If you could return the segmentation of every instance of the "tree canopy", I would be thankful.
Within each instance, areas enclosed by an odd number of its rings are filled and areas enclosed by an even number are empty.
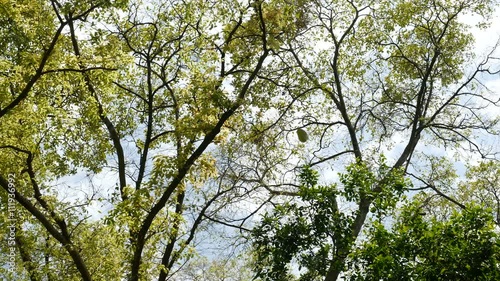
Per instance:
[[[335,280],[341,276],[355,280],[469,280],[475,275],[491,281],[498,277],[499,173],[499,93],[487,86],[500,74],[496,44],[481,54],[474,52],[474,31],[489,27],[498,3],[487,0],[424,0],[420,1],[318,0],[181,1],[171,0],[0,0],[0,211],[1,257],[0,277],[9,280]]]

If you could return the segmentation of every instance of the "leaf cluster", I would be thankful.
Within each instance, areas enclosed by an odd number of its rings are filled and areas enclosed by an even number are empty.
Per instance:
[[[367,232],[368,237],[356,250],[352,255],[349,263],[350,275],[351,280],[495,280],[499,278],[500,274],[498,267],[500,244],[491,215],[481,207],[476,205],[469,205],[467,209],[460,212],[454,212],[448,220],[444,221],[433,218],[427,219],[420,208],[421,202],[408,203],[403,209],[391,228],[381,223],[374,223]]]

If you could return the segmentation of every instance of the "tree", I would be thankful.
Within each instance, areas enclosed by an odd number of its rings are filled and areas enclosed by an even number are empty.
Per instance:
[[[350,236],[349,227],[353,222],[355,216],[341,211],[337,202],[338,198],[345,198],[344,204],[352,204],[359,200],[359,194],[365,193],[375,196],[371,211],[381,218],[392,210],[409,184],[404,178],[402,172],[391,170],[387,165],[382,165],[379,171],[375,174],[366,166],[362,162],[347,166],[347,172],[339,177],[342,185],[318,186],[318,172],[306,166],[300,175],[301,183],[299,190],[299,197],[301,201],[297,203],[287,203],[277,206],[273,212],[264,215],[262,222],[253,230],[254,244],[256,256],[257,277],[267,280],[289,280],[290,263],[295,259],[296,263],[290,265],[302,269],[299,280],[322,280],[327,275],[330,266],[329,262],[340,252],[355,241]],[[384,179],[383,193],[377,194],[371,192],[370,188],[380,179]],[[341,269],[342,264],[335,265]]]
[[[479,81],[481,75],[495,74],[493,53],[477,61],[472,55],[469,27],[460,21],[460,15],[470,13],[488,18],[494,2],[480,0],[397,2],[272,0],[238,1],[107,1],[0,1],[0,23],[8,28],[0,30],[0,68],[0,171],[2,231],[14,240],[2,240],[0,248],[15,252],[15,271],[2,273],[6,279],[63,280],[168,280],[186,268],[196,268],[196,249],[215,238],[206,234],[226,227],[231,238],[249,237],[256,216],[265,210],[283,220],[307,213],[323,219],[330,211],[336,219],[313,229],[309,220],[297,222],[305,233],[319,233],[321,239],[305,242],[320,246],[333,229],[338,232],[330,245],[302,260],[316,279],[334,280],[340,275],[368,217],[388,214],[411,179],[417,188],[429,188],[447,200],[454,199],[443,191],[438,157],[420,145],[439,143],[458,152],[475,153],[485,158],[494,155],[473,136],[479,131],[494,135],[498,120],[481,111],[498,103]],[[321,183],[299,178],[328,167],[341,177],[337,182]],[[295,233],[279,230],[280,224],[273,221],[270,239]],[[298,143],[295,134],[298,128],[308,133],[308,141]],[[284,269],[300,250],[280,259]],[[318,269],[310,264],[319,257],[327,257]],[[390,150],[397,136],[407,141]],[[225,241],[237,249],[240,240]],[[257,231],[256,242],[267,237]],[[14,228],[10,227],[12,213],[16,219]]]
[[[82,23],[96,10],[118,7],[123,3],[117,2],[112,4],[106,1],[81,1],[74,6],[70,3],[61,4],[56,1],[49,2],[39,1],[2,1],[0,10],[2,25],[1,43],[3,52],[1,56],[2,70],[0,81],[2,85],[0,111],[1,125],[1,136],[0,153],[2,160],[0,183],[3,189],[2,202],[8,204],[9,220],[1,220],[4,227],[8,222],[16,224],[10,235],[14,238],[26,271],[7,272],[6,279],[13,279],[27,275],[32,280],[41,280],[42,276],[47,275],[49,279],[58,275],[48,271],[53,268],[65,269],[63,264],[52,265],[51,258],[58,258],[60,250],[53,252],[52,245],[55,240],[63,246],[66,257],[72,261],[73,269],[77,269],[83,278],[88,280],[90,276],[88,268],[84,262],[82,253],[76,248],[72,230],[68,230],[68,224],[78,224],[78,220],[67,204],[55,204],[55,194],[47,192],[47,185],[39,185],[39,179],[49,180],[70,173],[71,159],[77,165],[93,167],[95,162],[102,160],[107,151],[104,147],[95,146],[83,148],[81,143],[95,127],[93,123],[86,127],[82,126],[81,119],[73,124],[67,124],[74,121],[76,115],[67,110],[71,103],[76,104],[82,100],[74,91],[70,92],[67,84],[61,84],[59,79],[67,74],[106,69],[99,65],[85,70],[74,68],[74,57],[67,55],[67,44],[70,38],[63,33],[71,26]],[[56,113],[60,113],[60,117],[51,124],[48,119]],[[71,138],[76,132],[69,129],[83,129],[78,132],[83,138]],[[83,152],[88,156],[79,158],[75,155]],[[47,251],[34,251],[38,247]],[[67,133],[68,139],[61,139]],[[66,161],[62,161],[66,156],[70,158]],[[46,237],[51,237],[52,241],[47,241]],[[26,217],[23,222],[18,219]],[[14,198],[19,205],[13,203]],[[4,212],[2,218],[7,217]]]
[[[451,201],[443,188],[451,188],[440,175],[446,172],[439,163],[449,159],[438,152],[440,146],[460,154],[491,158],[498,153],[497,149],[483,145],[475,136],[481,134],[497,136],[498,118],[482,109],[498,107],[498,99],[480,83],[480,76],[498,73],[492,53],[477,60],[471,50],[473,39],[469,26],[460,20],[462,14],[474,14],[487,19],[494,3],[485,1],[396,1],[375,3],[368,1],[312,1],[308,8],[309,28],[294,40],[290,41],[280,54],[281,64],[287,75],[301,77],[297,82],[281,86],[293,90],[288,101],[288,106],[270,126],[282,128],[281,132],[304,128],[311,132],[303,160],[316,170],[332,170],[343,175],[337,180],[345,186],[344,179],[362,177],[367,172],[352,171],[353,166],[365,167],[373,175],[379,175],[376,171],[387,165],[389,171],[400,171],[413,182],[415,189],[427,189]],[[335,280],[347,269],[347,260],[368,218],[377,214],[377,200],[386,196],[386,192],[396,195],[395,191],[388,188],[389,178],[382,175],[373,180],[355,184],[355,197],[345,191],[336,194],[336,204],[350,202],[338,215],[336,223],[342,226],[338,232],[342,243],[335,243],[335,237],[328,238],[330,243],[311,241],[304,243],[315,246],[310,258],[324,261],[319,270],[304,261],[302,244],[288,248],[277,242],[283,237],[295,241],[298,236],[312,237],[313,221],[299,221],[302,210],[314,209],[326,194],[305,202],[299,191],[299,206],[276,200],[276,212],[264,217],[254,236],[257,255],[263,255],[263,264],[257,264],[265,279],[274,280],[286,277],[295,261],[314,272],[314,278],[330,281]],[[263,241],[263,232],[269,233],[268,244]],[[391,155],[386,162],[378,161],[384,155]],[[320,40],[323,46],[317,46]]]
[[[197,234],[219,210],[219,198],[230,198],[235,186],[221,180],[225,168],[214,161],[217,149],[228,140],[231,128],[237,128],[243,120],[241,114],[262,103],[257,99],[266,81],[258,77],[273,49],[283,43],[283,36],[293,37],[293,6],[286,18],[275,13],[284,1],[226,1],[216,4],[202,1],[80,1],[70,2],[53,0],[32,5],[28,2],[2,1],[1,20],[12,27],[2,31],[0,39],[8,51],[2,55],[2,63],[9,71],[1,74],[2,87],[0,107],[1,128],[0,154],[3,162],[0,171],[3,203],[9,200],[10,187],[14,185],[13,197],[17,203],[16,248],[18,260],[15,272],[4,273],[6,279],[114,280],[124,278],[132,280],[168,279],[192,257]],[[90,186],[86,195],[74,200],[64,200],[63,191],[77,192],[78,186],[67,182],[63,188],[55,186],[56,181],[85,172]],[[94,222],[87,211],[104,203],[103,217]],[[96,181],[93,176],[108,172],[109,182]],[[9,221],[2,215],[2,225]]]

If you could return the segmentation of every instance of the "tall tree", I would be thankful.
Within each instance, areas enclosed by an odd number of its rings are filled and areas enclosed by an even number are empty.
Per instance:
[[[282,69],[290,76],[304,77],[281,87],[293,90],[288,97],[288,105],[269,126],[287,132],[300,128],[309,132],[310,137],[305,146],[301,161],[318,170],[329,170],[341,175],[338,180],[324,185],[327,191],[313,191],[319,194],[315,199],[296,192],[307,187],[294,188],[299,202],[292,208],[275,200],[280,207],[268,212],[254,234],[254,238],[258,259],[256,264],[262,278],[269,280],[286,279],[296,261],[310,270],[301,278],[316,278],[328,281],[336,280],[346,268],[346,262],[366,222],[368,217],[390,209],[380,209],[380,201],[384,201],[388,193],[395,197],[398,193],[391,181],[392,173],[381,173],[377,171],[402,171],[414,184],[416,188],[428,188],[448,200],[454,200],[444,192],[445,180],[439,178],[445,171],[438,164],[445,159],[438,149],[443,147],[463,155],[475,154],[482,158],[493,157],[499,152],[492,146],[483,145],[476,135],[483,134],[497,136],[498,117],[482,109],[498,107],[498,98],[481,84],[480,77],[498,73],[496,58],[490,53],[478,59],[473,55],[473,37],[470,26],[461,20],[462,15],[473,14],[487,21],[494,2],[482,1],[444,1],[432,0],[415,2],[401,1],[311,1],[308,7],[308,28],[294,40],[289,41],[280,54]],[[323,211],[329,210],[335,215],[319,224],[334,224],[319,237],[311,234],[317,232],[314,217],[305,214],[327,203]],[[325,260],[322,264],[307,263],[306,257],[311,260]],[[294,195],[287,184],[286,194]],[[295,141],[286,147],[297,146]]]
[[[15,199],[25,220],[18,216],[16,231],[19,240],[16,245],[20,258],[16,273],[7,273],[6,278],[85,280],[145,280],[170,278],[192,255],[196,235],[206,222],[209,214],[216,214],[222,198],[229,198],[235,187],[230,180],[219,180],[224,174],[224,164],[216,165],[215,153],[229,137],[230,128],[236,129],[244,120],[241,114],[261,105],[258,97],[266,81],[258,77],[272,53],[282,42],[283,34],[293,34],[293,6],[286,17],[278,16],[276,10],[287,3],[283,1],[226,1],[219,3],[196,1],[97,1],[70,2],[53,0],[49,2],[40,1],[35,4],[2,1],[2,20],[13,27],[1,34],[8,52],[1,58],[8,70],[0,82],[11,90],[1,92],[1,157],[0,184],[3,188],[2,199],[7,203],[11,177],[15,178]],[[79,186],[66,181],[66,176],[78,175],[83,171],[87,172],[90,192],[84,196],[77,192]],[[108,208],[96,222],[87,212],[99,206],[100,201]],[[93,179],[100,173],[108,173],[104,182]],[[65,200],[63,191],[79,198]],[[116,184],[116,193],[109,192]],[[63,180],[64,187],[55,186]]]
[[[123,4],[119,2],[97,1],[80,1],[76,3],[60,3],[56,1],[2,1],[0,8],[2,27],[1,35],[2,53],[0,57],[2,65],[0,115],[1,136],[0,153],[2,160],[0,183],[4,191],[2,201],[7,203],[13,199],[20,205],[9,203],[9,214],[15,214],[8,220],[2,220],[3,227],[15,217],[15,245],[18,249],[27,273],[6,272],[7,279],[17,279],[21,276],[28,276],[32,280],[41,280],[46,276],[51,280],[50,268],[59,267],[50,261],[57,255],[52,255],[51,243],[44,238],[49,236],[60,245],[76,270],[83,279],[89,280],[91,275],[81,252],[75,247],[77,243],[69,224],[78,224],[78,220],[67,203],[58,204],[54,193],[47,191],[49,180],[71,173],[72,168],[79,165],[95,169],[95,163],[102,161],[108,151],[105,146],[82,147],[82,141],[89,138],[88,132],[95,130],[95,124],[85,127],[77,117],[79,108],[74,107],[70,110],[71,105],[82,101],[82,96],[71,90],[67,83],[59,83],[71,79],[61,79],[71,74],[107,68],[100,65],[93,66],[85,70],[74,68],[74,57],[69,55],[68,50],[69,37],[65,33],[70,26],[79,24],[88,19],[93,12],[102,9],[113,9]],[[33,251],[38,246],[47,251],[44,252]],[[32,216],[23,221],[20,219],[28,214]],[[71,138],[77,133],[83,138]],[[45,263],[37,263],[40,259],[45,259]],[[75,157],[80,153],[87,157]],[[57,119],[49,120],[59,114]]]

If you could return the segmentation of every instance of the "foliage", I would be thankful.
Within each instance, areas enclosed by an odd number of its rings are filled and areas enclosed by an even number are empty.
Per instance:
[[[378,222],[374,223],[367,231],[367,237],[351,256],[350,267],[350,280],[497,280],[500,275],[498,264],[500,246],[497,231],[495,231],[493,219],[481,206],[469,204],[466,210],[454,212],[448,220],[444,221],[429,217],[422,213],[421,202],[413,201],[402,208],[393,225],[389,228]]]
[[[220,241],[218,253],[244,248],[239,245],[249,237],[257,248],[252,253],[260,278],[293,280],[294,265],[300,265],[301,280],[335,280],[345,271],[347,258],[371,219],[382,220],[391,216],[409,186],[430,191],[421,198],[437,195],[454,205],[436,203],[443,214],[476,199],[498,213],[496,165],[491,163],[469,168],[469,180],[454,186],[457,180],[451,158],[438,152],[444,147],[457,156],[457,161],[474,156],[495,158],[496,148],[485,145],[478,135],[498,136],[498,117],[492,113],[499,102],[482,81],[498,71],[493,51],[480,58],[474,57],[472,28],[460,19],[464,15],[479,16],[478,28],[485,28],[496,3],[488,0],[355,1],[255,0],[247,1],[151,0],[0,0],[0,200],[0,234],[13,236],[15,247],[7,239],[0,242],[1,251],[16,252],[14,272],[0,268],[0,278],[22,280],[171,280],[191,271],[193,278],[228,278],[212,272],[213,268],[245,266],[233,261],[205,259],[203,251]],[[307,132],[307,142],[298,142],[296,132]],[[261,223],[256,222],[256,216],[266,211]],[[15,228],[9,227],[15,217]],[[208,268],[205,275],[196,274]]]
[[[407,189],[409,182],[404,179],[400,171],[390,171],[384,163],[377,172],[373,172],[365,165],[359,162],[349,165],[346,172],[340,175],[341,188],[335,185],[329,186],[318,185],[318,172],[307,166],[303,167],[300,175],[301,183],[298,194],[301,202],[293,203],[286,203],[276,206],[273,211],[264,215],[260,224],[253,229],[254,245],[256,253],[256,260],[257,276],[265,280],[289,280],[292,266],[298,266],[299,270],[303,269],[299,280],[322,280],[327,275],[328,267],[334,256],[344,254],[339,251],[355,242],[350,234],[350,227],[355,216],[354,212],[350,213],[338,208],[337,201],[339,197],[344,198],[344,202],[356,202],[359,198],[359,194],[370,192],[379,177],[384,178],[384,192],[379,194],[374,204],[374,212],[381,216],[393,209],[401,194]],[[342,267],[342,263],[336,266]]]
[[[272,17],[272,10],[283,4],[279,1],[247,3],[228,1],[214,5],[200,1],[37,1],[33,3],[5,0],[0,4],[0,20],[6,27],[0,35],[2,73],[0,98],[0,155],[3,161],[0,170],[0,183],[3,187],[2,200],[7,202],[9,186],[8,175],[14,177],[16,207],[30,214],[30,220],[19,220],[16,230],[27,242],[15,244],[18,253],[26,253],[17,264],[15,276],[20,278],[79,280],[114,280],[124,278],[132,280],[149,280],[155,276],[164,281],[193,256],[197,231],[209,223],[207,214],[217,214],[217,199],[224,196],[230,198],[233,187],[216,181],[221,177],[214,156],[217,146],[226,141],[228,126],[237,126],[241,120],[236,117],[250,105],[259,106],[248,98],[263,87],[258,75],[272,47],[278,47],[280,41],[274,38],[282,33],[285,25],[291,33],[293,19]],[[83,175],[83,186],[67,179]],[[99,209],[101,215],[88,214],[89,210]],[[103,174],[109,175],[104,181],[94,179]],[[293,14],[296,8],[291,6],[288,12]],[[90,233],[97,234],[93,241]]]
[[[251,269],[245,262],[249,260],[243,255],[239,255],[235,257],[226,258],[220,257],[210,260],[204,257],[198,259],[194,259],[182,269],[179,275],[173,277],[173,281],[181,281],[185,280],[198,281],[210,280],[227,281],[245,281],[252,280],[252,273]]]
[[[497,225],[500,225],[500,202],[499,198],[500,174],[500,162],[493,160],[488,161],[483,161],[476,165],[470,165],[467,170],[466,176],[467,180],[461,182],[457,191],[457,199],[463,202],[475,202],[479,205],[491,210]]]

